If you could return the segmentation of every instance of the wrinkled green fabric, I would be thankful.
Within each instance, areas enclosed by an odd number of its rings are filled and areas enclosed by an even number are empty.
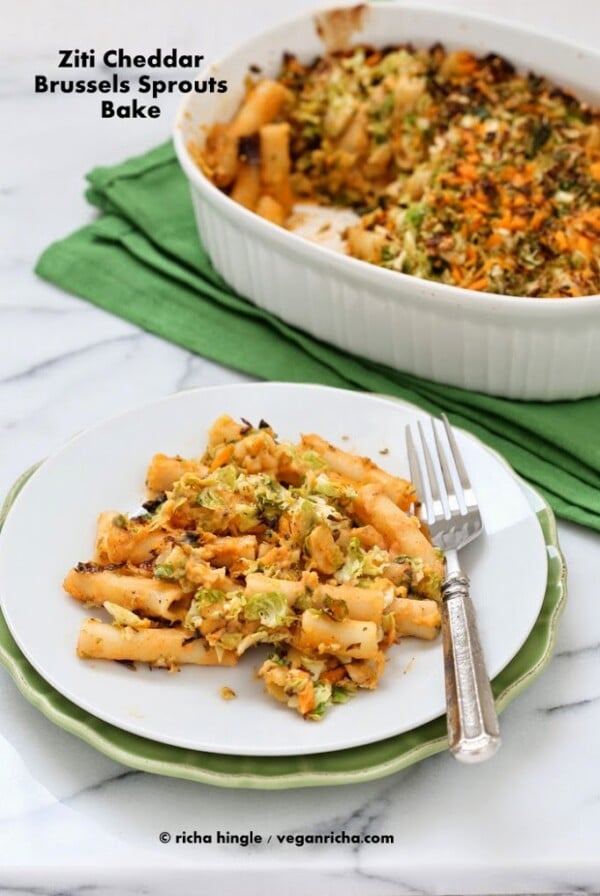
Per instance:
[[[384,393],[405,399],[433,413],[446,410],[452,422],[471,432],[497,451],[544,495],[559,516],[600,531],[600,398],[549,403],[509,401],[434,383],[349,355],[292,327],[233,292],[212,267],[198,239],[187,183],[178,165],[170,142],[140,156],[111,167],[97,168],[88,175],[88,200],[103,212],[95,222],[51,245],[38,260],[37,273],[55,284],[91,302],[197,354],[264,379],[309,382]]]

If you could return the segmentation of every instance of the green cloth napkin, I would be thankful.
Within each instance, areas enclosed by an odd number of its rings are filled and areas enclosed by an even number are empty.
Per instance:
[[[407,400],[433,413],[446,411],[452,422],[471,432],[497,451],[544,495],[559,516],[600,531],[600,397],[571,402],[543,403],[510,401],[433,383],[343,352],[288,325],[234,293],[216,273],[198,239],[187,183],[178,164],[170,142],[113,167],[96,168],[87,177],[90,185],[86,197],[104,213],[96,221],[49,247],[37,263],[37,274],[91,302],[197,354],[264,379],[315,383],[385,393]]]

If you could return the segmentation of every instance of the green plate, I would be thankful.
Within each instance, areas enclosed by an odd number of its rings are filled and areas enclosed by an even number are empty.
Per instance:
[[[182,749],[137,736],[102,721],[69,701],[47,683],[32,667],[18,648],[0,611],[0,656],[23,695],[52,721],[118,762],[138,770],[230,788],[278,789],[317,786],[345,785],[377,779],[396,772],[445,749],[447,745],[445,716],[408,732],[374,743],[339,751],[302,756],[268,757],[252,757],[225,755]],[[549,506],[530,486],[522,482],[524,492],[537,516],[544,535],[548,558],[548,577],[545,595],[539,616],[526,642],[514,658],[492,682],[499,712],[532,682],[548,663],[554,647],[558,621],[566,600],[566,569],[558,543],[554,516]],[[1,527],[18,493],[36,468],[23,474],[11,489],[0,512]]]

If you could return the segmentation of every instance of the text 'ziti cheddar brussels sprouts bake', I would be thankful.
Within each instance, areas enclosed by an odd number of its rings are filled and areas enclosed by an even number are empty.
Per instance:
[[[408,45],[380,50],[367,46],[322,56],[307,63],[285,53],[277,79],[249,77],[245,99],[231,122],[214,124],[207,132],[205,145],[189,145],[190,153],[207,176],[236,201],[274,223],[300,231],[297,203],[351,209],[356,217],[343,234],[342,250],[353,256],[388,269],[468,289],[515,296],[574,297],[600,293],[600,112],[540,76],[517,73],[508,61],[493,53],[480,58],[467,51],[448,52],[438,43],[427,50]]]
[[[260,658],[259,672],[268,693],[310,719],[319,719],[332,703],[344,703],[358,688],[375,689],[383,672],[386,651],[404,636],[435,639],[440,627],[439,603],[444,559],[410,510],[418,501],[411,483],[386,472],[370,460],[345,452],[315,435],[303,435],[298,445],[280,440],[264,420],[256,427],[222,415],[210,429],[207,449],[198,460],[155,454],[147,473],[148,500],[134,517],[113,510],[100,513],[93,562],[80,563],[67,574],[63,587],[76,599],[107,610],[113,622],[90,618],[82,623],[77,650],[80,657],[149,663],[176,670],[180,664],[234,666],[255,644],[271,645],[270,655]],[[223,697],[235,696],[230,689],[223,689]]]

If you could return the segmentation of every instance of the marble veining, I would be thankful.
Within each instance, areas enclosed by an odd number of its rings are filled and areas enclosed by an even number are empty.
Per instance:
[[[224,790],[127,769],[54,725],[24,699],[5,669],[0,666],[0,896],[154,896],[176,893],[180,896],[252,896],[284,888],[286,896],[406,896],[447,894],[592,894],[600,892],[600,775],[600,702],[597,688],[600,627],[595,584],[600,580],[600,535],[561,522],[558,533],[569,565],[569,601],[560,626],[556,654],[548,669],[502,713],[503,747],[493,761],[481,767],[463,767],[444,753],[388,778],[351,787],[272,792]],[[250,4],[183,0],[166,8],[163,0],[110,0],[87,5],[84,17],[78,0],[56,0],[49,15],[44,0],[31,0],[6,10],[1,31],[0,100],[6,127],[0,149],[0,494],[4,494],[21,471],[47,456],[78,431],[141,402],[194,386],[249,381],[253,378],[192,355],[37,279],[31,270],[44,246],[93,219],[96,213],[83,198],[85,171],[135,154],[166,139],[178,97],[163,101],[160,120],[101,122],[89,97],[33,95],[33,73],[52,75],[59,46],[123,46],[144,53],[160,45],[214,54],[271,22],[320,4],[306,0],[255,0]],[[585,0],[560,5],[557,0],[505,1],[501,14],[591,45],[600,42],[600,23]],[[272,840],[249,848],[214,842],[217,831],[243,833],[253,829]],[[294,838],[325,834],[344,831],[363,842],[296,845]],[[195,831],[213,835],[213,843],[175,843],[176,833]],[[497,15],[493,0],[469,0],[468,8]],[[467,8],[467,0],[437,0],[439,5]],[[392,834],[393,844],[363,840]],[[165,830],[174,838],[166,845],[158,840]]]
[[[542,708],[541,711],[547,713],[565,712],[595,705],[600,699],[600,695],[598,697],[583,699],[562,704],[559,704]]]
[[[590,645],[586,645],[582,647],[578,648],[557,651],[555,654],[555,659],[563,659],[565,658],[570,659],[577,656],[585,656],[589,654],[594,654],[600,651],[600,642],[597,642]]]
[[[27,368],[7,377],[0,379],[0,385],[18,382],[22,380],[40,375],[44,375],[52,368],[57,365],[61,365],[67,363],[72,359],[85,354],[86,356],[90,353],[107,346],[121,342],[135,343],[139,338],[138,333],[120,337],[114,337],[88,344],[78,348],[63,352],[55,357],[50,358],[36,363]]]

